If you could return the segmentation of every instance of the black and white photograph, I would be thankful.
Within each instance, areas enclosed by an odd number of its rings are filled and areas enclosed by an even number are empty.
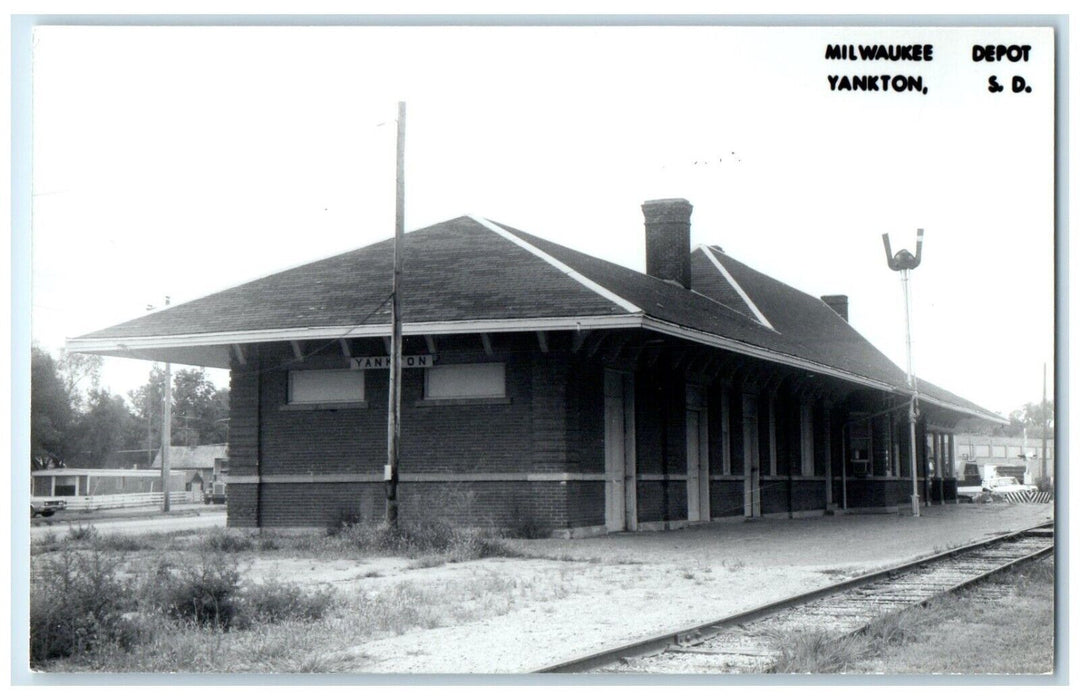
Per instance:
[[[1067,22],[1055,17],[426,16],[182,18],[24,22],[14,37],[13,300],[14,393],[12,482],[13,584],[12,682],[218,683],[234,678],[288,678],[290,683],[408,684],[427,677],[545,685],[568,673],[584,684],[874,682],[1055,684],[1065,672],[1056,591],[1055,514],[1063,497],[1055,419],[1059,366],[1055,312],[1061,240],[1060,101]]]

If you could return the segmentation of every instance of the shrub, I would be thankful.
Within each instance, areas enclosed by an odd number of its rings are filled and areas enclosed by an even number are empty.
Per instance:
[[[128,587],[118,578],[115,560],[95,548],[87,553],[77,553],[64,547],[55,556],[40,564],[31,579],[30,604],[30,656],[32,666],[51,659],[84,654],[109,644],[116,644],[127,649],[133,643],[137,635],[134,625],[125,619],[124,614],[134,608],[134,599]]]
[[[213,528],[202,538],[202,549],[213,552],[228,552],[233,553],[252,550],[254,546],[253,539],[245,534],[223,528]]]
[[[551,536],[552,528],[527,514],[515,513],[510,525],[506,530],[506,536],[519,539],[545,539]]]
[[[1051,478],[1047,476],[1040,476],[1035,482],[1040,492],[1053,492],[1054,490],[1053,482]]]
[[[142,538],[136,536],[118,533],[98,537],[97,545],[101,550],[122,551],[126,552],[153,549],[153,544]]]
[[[69,527],[67,538],[70,541],[90,541],[97,537],[97,532],[93,525],[81,525]]]
[[[504,531],[508,537],[523,539],[541,539],[549,537],[553,529],[535,513],[531,503],[520,494],[515,493],[512,500],[508,527]]]
[[[240,612],[237,626],[247,626],[255,622],[272,624],[287,621],[312,621],[321,619],[334,601],[332,594],[324,589],[308,592],[297,585],[277,582],[269,582],[247,587],[237,599],[237,608]]]
[[[146,595],[160,611],[172,618],[221,629],[228,629],[237,613],[236,602],[240,576],[235,564],[219,554],[203,557],[197,566],[180,569],[168,561],[161,562],[154,575],[150,577],[146,587]]]
[[[344,530],[361,524],[363,521],[362,515],[355,509],[347,509],[343,508],[338,510],[337,516],[332,520],[326,531],[328,536],[337,536]]]

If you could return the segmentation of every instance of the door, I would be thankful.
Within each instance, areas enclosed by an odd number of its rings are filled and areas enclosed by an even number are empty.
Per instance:
[[[758,426],[758,398],[755,394],[744,393],[742,399],[743,427],[744,485],[744,517],[759,517],[761,513],[760,490],[760,464]]]
[[[689,385],[687,391],[686,432],[688,521],[710,521],[708,441],[708,423],[705,402],[704,391],[699,386]]]
[[[633,375],[606,368],[604,380],[605,442],[605,524],[609,533],[637,528],[636,507],[636,470]]]
[[[700,505],[700,476],[699,471],[700,467],[699,438],[698,428],[700,420],[700,413],[695,410],[687,410],[686,415],[687,461],[687,487],[688,521],[695,522],[701,520]]]

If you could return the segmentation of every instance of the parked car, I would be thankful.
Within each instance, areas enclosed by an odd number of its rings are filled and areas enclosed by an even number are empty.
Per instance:
[[[997,493],[1009,493],[1033,491],[1038,491],[1038,487],[1033,484],[1021,484],[1015,477],[1009,476],[999,476],[987,480],[984,485],[984,490],[988,491],[992,494]]]
[[[66,509],[66,501],[59,499],[32,499],[31,504],[31,518],[36,516],[49,517],[53,515],[57,511]]]

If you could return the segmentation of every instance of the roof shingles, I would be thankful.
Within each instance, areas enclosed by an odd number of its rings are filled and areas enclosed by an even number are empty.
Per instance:
[[[580,318],[628,315],[625,302],[637,307],[644,317],[834,369],[906,392],[906,374],[821,301],[752,269],[714,247],[709,250],[773,327],[761,325],[749,305],[700,248],[692,253],[693,291],[596,258],[501,224],[493,227],[471,217],[460,217],[404,235],[402,314],[411,323],[523,319]],[[125,339],[255,331],[388,325],[393,257],[393,239],[272,275],[83,336],[76,340],[116,340],[119,347]],[[987,415],[985,410],[925,382],[922,389],[942,401]],[[539,255],[514,241],[513,236],[540,251]]]

